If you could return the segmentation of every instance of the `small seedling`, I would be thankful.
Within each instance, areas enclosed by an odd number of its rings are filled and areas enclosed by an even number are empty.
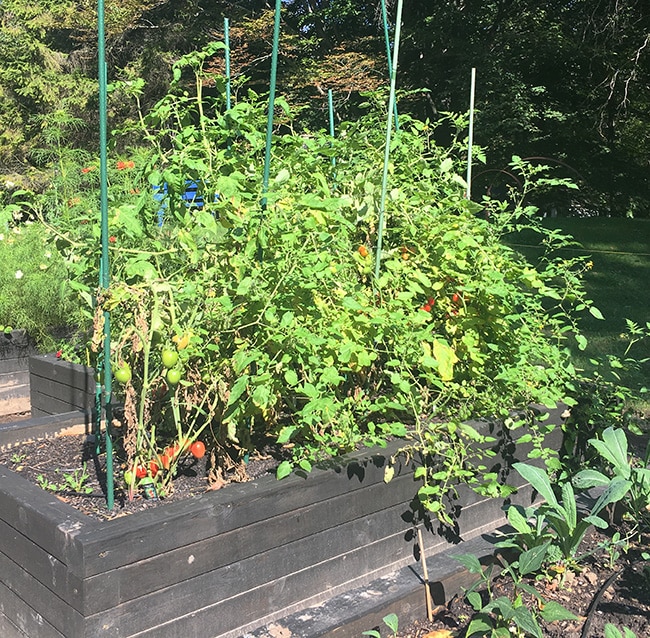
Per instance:
[[[71,473],[63,473],[64,482],[58,486],[59,490],[69,489],[74,492],[84,494],[89,494],[93,491],[92,487],[86,484],[90,477],[87,471],[87,466],[85,462],[82,467],[75,470]]]
[[[398,618],[396,614],[392,613],[386,616],[382,619],[384,623],[393,633],[393,637],[397,637],[398,625]],[[368,636],[375,638],[381,638],[380,632],[374,629],[372,630],[364,631],[361,635]]]
[[[605,638],[636,638],[636,634],[632,631],[626,627],[623,627],[623,633],[611,623],[606,623],[604,630],[604,634]]]
[[[58,491],[59,487],[56,483],[52,482],[43,475],[41,474],[36,477],[38,485],[42,489],[55,492]]]

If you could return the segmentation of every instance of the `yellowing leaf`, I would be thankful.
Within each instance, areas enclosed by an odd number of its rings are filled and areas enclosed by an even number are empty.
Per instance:
[[[453,348],[441,341],[435,340],[433,346],[433,355],[438,363],[438,371],[443,381],[449,381],[453,379],[453,367],[455,363],[459,361]]]

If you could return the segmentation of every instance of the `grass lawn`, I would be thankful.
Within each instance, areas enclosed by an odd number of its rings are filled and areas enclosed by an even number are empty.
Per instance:
[[[581,322],[582,330],[590,343],[584,353],[575,348],[576,365],[581,368],[592,369],[589,359],[598,359],[608,354],[623,355],[627,343],[620,335],[626,331],[626,318],[643,325],[650,321],[650,219],[592,218],[556,218],[545,221],[548,227],[560,229],[574,237],[581,246],[560,252],[569,255],[581,254],[588,256],[594,267],[585,275],[585,285],[591,299],[605,318],[604,322],[586,314]],[[650,362],[641,365],[637,370],[629,370],[621,375],[624,384],[635,389],[650,385]],[[630,355],[637,359],[650,358],[650,338],[631,347]],[[650,414],[650,397],[639,404],[645,413]],[[522,252],[532,256],[534,252],[522,247]]]

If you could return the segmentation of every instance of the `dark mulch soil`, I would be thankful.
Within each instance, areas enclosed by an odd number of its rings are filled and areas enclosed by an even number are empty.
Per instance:
[[[89,516],[101,520],[111,519],[165,504],[193,497],[210,490],[221,489],[230,483],[250,480],[274,471],[279,462],[271,449],[267,448],[251,456],[247,463],[232,467],[229,471],[217,473],[213,471],[209,454],[198,460],[187,454],[180,462],[171,493],[163,499],[149,500],[140,489],[130,501],[123,480],[123,469],[117,457],[114,464],[115,486],[114,507],[109,512],[106,503],[105,455],[94,456],[95,445],[90,438],[82,435],[65,435],[53,438],[20,444],[6,451],[0,450],[0,463],[41,487],[45,485],[62,500]],[[81,492],[72,491],[65,477],[80,477],[84,469],[87,475]]]
[[[650,638],[650,561],[642,559],[641,552],[648,551],[648,537],[638,542],[636,535],[627,552],[617,559],[612,567],[605,552],[597,547],[608,537],[593,529],[585,539],[580,549],[580,554],[595,551],[581,565],[581,571],[565,573],[564,582],[552,577],[524,581],[536,588],[545,599],[558,602],[578,616],[578,621],[560,621],[548,624],[541,623],[544,638],[603,638],[605,624],[612,623],[623,633],[623,628],[627,627],[636,633],[637,638]],[[400,629],[397,638],[465,638],[465,630],[474,611],[461,596],[457,596],[446,606],[437,608],[432,622],[422,620]],[[493,597],[506,596],[513,599],[513,588],[511,579],[498,577],[493,585]],[[535,604],[527,597],[529,607]],[[512,636],[519,635],[513,631]]]

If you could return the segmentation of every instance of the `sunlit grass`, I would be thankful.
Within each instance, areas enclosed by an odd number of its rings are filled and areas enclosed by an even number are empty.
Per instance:
[[[578,368],[592,371],[595,367],[590,360],[604,360],[609,354],[623,357],[628,341],[623,336],[627,331],[626,318],[643,326],[650,321],[650,219],[596,218],[558,218],[545,221],[548,227],[565,231],[577,240],[581,246],[565,250],[566,256],[586,255],[594,266],[585,274],[585,286],[590,297],[606,319],[600,320],[587,313],[581,320],[581,328],[588,341],[587,350],[581,351],[576,346],[572,348],[575,364]],[[637,391],[646,386],[650,386],[650,362],[621,370],[621,384]],[[642,342],[634,344],[628,355],[638,360],[650,357],[650,338]],[[636,403],[646,414],[650,414],[650,397]],[[522,250],[531,255],[536,251]]]

